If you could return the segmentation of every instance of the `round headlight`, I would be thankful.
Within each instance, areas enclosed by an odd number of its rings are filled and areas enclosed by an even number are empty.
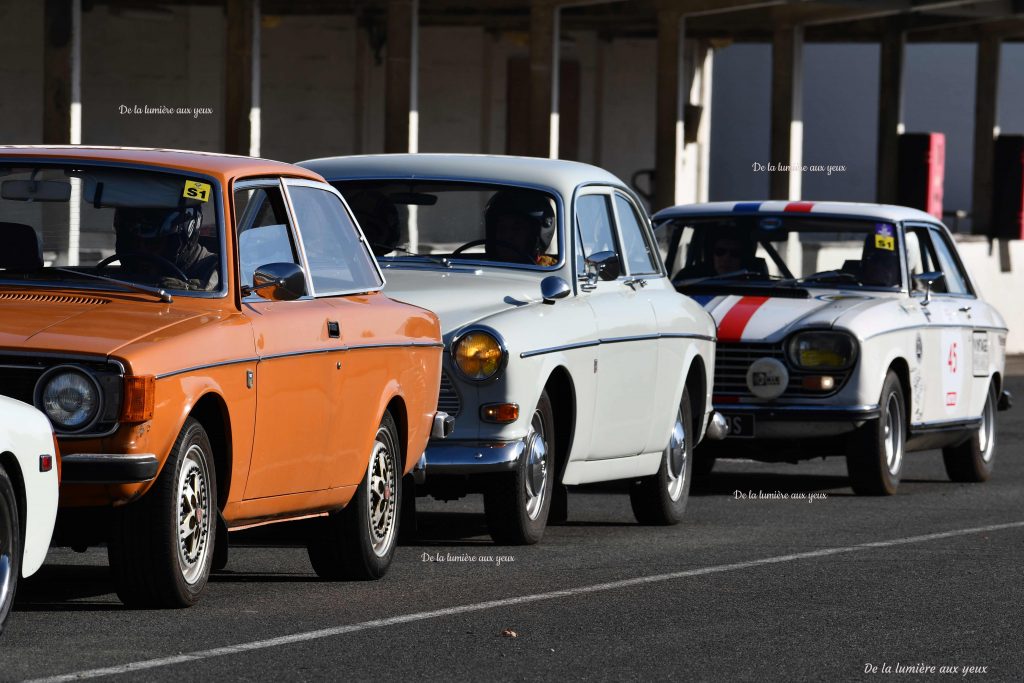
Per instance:
[[[839,370],[851,367],[856,357],[857,345],[852,336],[841,332],[823,331],[813,331],[796,334],[789,343],[789,359],[795,367],[810,370]]]
[[[95,380],[87,373],[79,369],[67,366],[52,368],[42,376],[37,384],[36,397],[37,405],[49,418],[57,429],[65,431],[79,431],[89,426],[100,412],[101,403],[99,388]]]
[[[505,353],[502,343],[491,333],[481,330],[473,330],[461,336],[455,343],[453,350],[453,356],[455,364],[463,375],[470,380],[481,381],[491,379],[501,370],[505,360]]]

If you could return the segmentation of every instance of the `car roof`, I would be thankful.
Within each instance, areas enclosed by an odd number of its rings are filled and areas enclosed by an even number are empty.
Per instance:
[[[258,158],[208,152],[147,148],[87,146],[74,145],[45,146],[30,145],[26,146],[0,146],[0,159],[13,158],[69,159],[149,165],[179,170],[184,170],[217,176],[223,179],[264,175],[297,177],[318,180],[323,180],[313,172],[291,164]]]
[[[821,216],[874,219],[895,222],[910,220],[934,223],[941,222],[932,215],[914,208],[894,205],[848,202],[826,201],[821,202],[807,201],[771,200],[767,201],[717,202],[681,205],[662,209],[653,216],[652,221],[659,222],[680,218],[703,216],[729,216],[754,213],[775,214],[781,213],[795,215],[806,214]]]
[[[625,184],[614,175],[596,166],[566,160],[498,155],[417,153],[346,156],[322,158],[298,162],[302,166],[314,170],[329,180],[358,179],[392,179],[465,180],[545,187],[570,195],[579,185],[587,183],[603,183],[626,188]]]

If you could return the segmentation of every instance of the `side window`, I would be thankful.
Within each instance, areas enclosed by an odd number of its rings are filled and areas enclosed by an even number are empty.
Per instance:
[[[950,245],[938,229],[930,228],[929,231],[934,248],[940,270],[944,274],[947,291],[953,294],[969,294],[965,276],[962,272]]]
[[[632,204],[624,197],[616,194],[614,200],[618,218],[623,247],[630,274],[655,274],[659,272],[658,260],[655,255],[655,251],[644,234],[644,229]]]
[[[257,268],[266,264],[283,262],[298,263],[297,253],[288,226],[287,214],[280,189],[276,186],[236,190],[234,195],[241,271],[240,278],[243,285],[251,285],[253,274]]]
[[[581,248],[577,254],[577,273],[581,274],[586,272],[584,258],[603,251],[617,251],[612,229],[610,205],[608,196],[601,194],[579,196],[576,202],[577,237]]]
[[[289,188],[312,279],[314,289],[317,295],[327,295],[345,292],[374,290],[383,285],[371,254],[339,198],[331,192],[314,187],[294,185]]]

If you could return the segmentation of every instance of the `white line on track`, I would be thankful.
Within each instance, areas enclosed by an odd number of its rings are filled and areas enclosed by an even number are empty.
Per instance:
[[[252,651],[333,637],[378,628],[498,608],[601,592],[690,577],[733,571],[767,565],[888,547],[918,543],[960,536],[1024,527],[1024,520],[981,527],[976,527],[819,550],[648,576],[459,606],[409,614],[266,639],[172,656],[128,663],[110,667],[87,670],[35,680],[26,683],[54,683],[117,675]]]

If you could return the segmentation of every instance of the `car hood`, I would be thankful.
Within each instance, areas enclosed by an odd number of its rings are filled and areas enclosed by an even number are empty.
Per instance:
[[[718,329],[719,342],[777,342],[799,327],[831,327],[840,326],[850,329],[854,328],[854,320],[865,311],[893,300],[893,295],[885,293],[844,293],[813,291],[810,298],[726,295],[712,296],[706,295],[692,297],[713,315]]]
[[[536,274],[494,273],[495,269],[472,269],[456,267],[447,270],[402,268],[390,268],[384,271],[387,282],[384,291],[391,298],[431,310],[438,315],[444,335],[504,311],[540,302],[540,278]]]
[[[176,325],[212,313],[204,310],[187,309],[149,300],[144,301],[106,295],[42,293],[27,294],[14,293],[0,296],[0,348],[17,350],[71,352],[83,354],[110,356],[122,347]]]

